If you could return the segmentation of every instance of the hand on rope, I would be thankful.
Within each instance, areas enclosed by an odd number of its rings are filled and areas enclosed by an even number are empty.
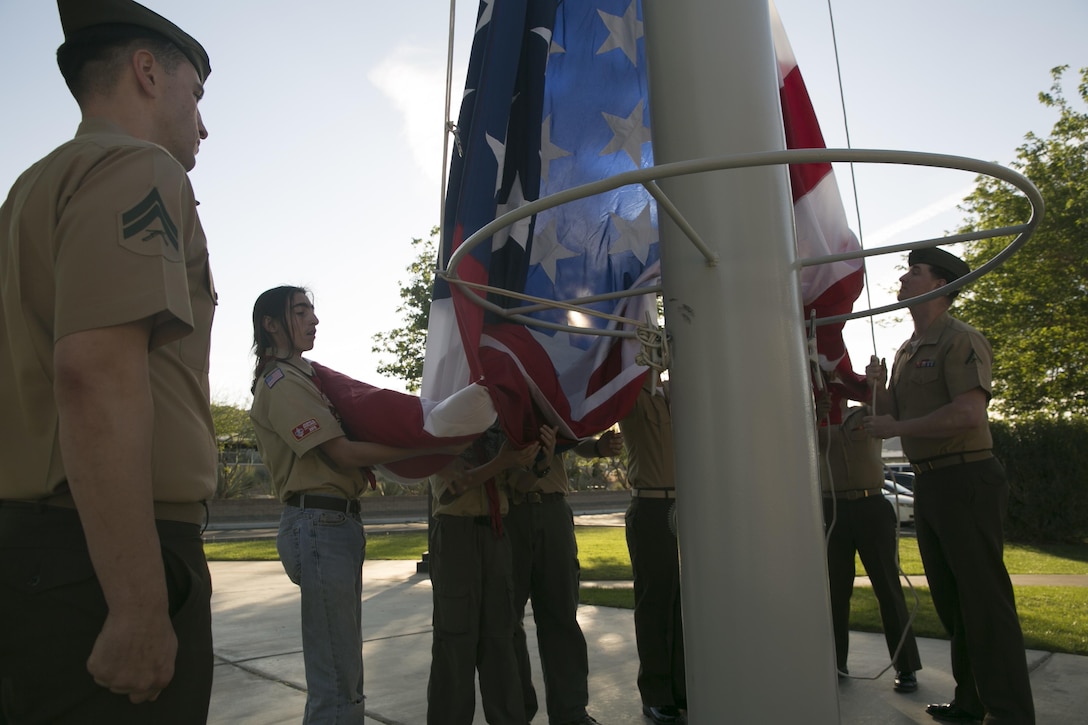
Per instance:
[[[886,361],[873,354],[865,370],[867,386],[870,388],[870,404],[871,414],[874,416],[878,415],[877,404],[877,392],[885,390],[887,382],[887,370]]]

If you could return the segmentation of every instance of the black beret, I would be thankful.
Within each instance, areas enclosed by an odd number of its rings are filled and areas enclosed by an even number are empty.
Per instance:
[[[908,265],[923,263],[941,269],[950,277],[947,281],[953,281],[966,275],[971,271],[969,265],[961,259],[942,249],[935,247],[912,250],[908,257]]]
[[[209,57],[200,43],[168,20],[147,8],[131,0],[57,0],[65,42],[78,41],[94,33],[94,27],[106,25],[129,25],[151,30],[174,44],[194,66],[202,82],[206,80],[211,71]]]

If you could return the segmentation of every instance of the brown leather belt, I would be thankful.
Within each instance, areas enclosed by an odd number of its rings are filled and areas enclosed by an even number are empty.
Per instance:
[[[357,514],[361,512],[361,505],[359,499],[348,499],[336,497],[311,494],[293,494],[286,499],[285,503],[302,509],[311,508]]]
[[[912,469],[917,476],[926,471],[931,471],[962,464],[987,460],[994,457],[992,450],[970,452],[950,454],[920,461],[911,464]]]
[[[882,495],[883,489],[877,488],[846,490],[830,492],[826,491],[822,495],[827,498],[833,497],[837,499],[854,500],[865,498],[871,496]]]
[[[676,499],[675,488],[655,488],[653,489],[632,489],[631,493],[634,498],[647,498]]]

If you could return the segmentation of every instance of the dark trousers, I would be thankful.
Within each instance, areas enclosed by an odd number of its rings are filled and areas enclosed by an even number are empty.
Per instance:
[[[586,642],[577,620],[580,574],[572,511],[564,497],[556,497],[536,503],[528,502],[512,505],[505,524],[513,547],[514,596],[516,620],[515,643],[527,718],[531,720],[539,707],[533,686],[526,637],[523,623],[526,604],[531,598],[546,696],[547,711],[551,725],[574,721],[585,716],[588,699],[588,659]]]
[[[1025,650],[1011,582],[1003,561],[1003,520],[1008,498],[1008,488],[1003,468],[996,458],[922,473],[915,480],[915,514],[919,548],[937,615],[951,638],[952,671],[956,682],[955,702],[963,708],[985,718],[987,725],[1032,725],[1035,721]]]
[[[169,598],[169,609],[178,642],[174,677],[155,702],[132,704],[126,695],[114,694],[94,682],[85,665],[107,615],[106,602],[92,566],[76,510],[50,507],[16,508],[0,505],[0,690],[3,713],[10,725],[41,723],[84,725],[88,723],[190,725],[207,721],[213,670],[210,603],[211,583],[198,525],[164,521],[157,522]]]
[[[475,707],[475,676],[478,672],[485,720],[493,725],[522,725],[526,722],[513,641],[515,628],[510,543],[506,535],[496,537],[486,517],[439,515],[434,519],[429,544],[429,567],[433,593],[433,627],[432,660],[427,691],[427,720],[430,725],[468,725],[473,722]]]
[[[882,495],[852,500],[823,498],[825,525],[831,530],[826,544],[832,617],[838,670],[847,672],[850,604],[855,576],[855,553],[859,554],[873,587],[878,603],[889,655],[894,657],[897,647],[900,651],[894,662],[897,671],[915,671],[922,668],[915,637],[908,626],[909,612],[900,582],[897,563],[896,519],[894,509]]]
[[[637,681],[643,705],[655,707],[672,705],[687,709],[679,559],[676,535],[669,527],[669,511],[675,503],[675,499],[633,498],[626,513],[626,537],[633,569],[635,603],[634,618],[636,641],[640,664]]]

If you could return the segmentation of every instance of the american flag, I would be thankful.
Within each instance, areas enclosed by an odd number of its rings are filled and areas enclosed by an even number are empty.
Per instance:
[[[456,134],[440,244],[445,260],[469,237],[501,214],[554,192],[653,164],[641,8],[639,0],[484,0],[480,7]],[[629,339],[558,331],[511,322],[472,303],[461,288],[437,278],[431,307],[422,394],[438,400],[477,380],[488,386],[507,435],[519,444],[537,439],[539,421],[560,425],[560,436],[575,439],[595,434],[619,420],[632,406],[647,369],[635,363],[639,343]],[[456,270],[459,279],[547,299],[565,300],[655,285],[661,277],[656,205],[642,186],[629,186],[541,212],[500,231],[465,257]],[[799,227],[824,223],[823,204],[808,203],[808,194],[836,191],[829,167],[812,170],[805,167],[793,173]],[[793,146],[823,145],[806,93],[796,99],[783,90],[784,110],[794,116]],[[588,306],[638,323],[656,315],[656,296],[647,294]],[[805,304],[839,300],[838,267],[829,273],[821,266],[805,282]],[[530,313],[534,319],[599,328],[616,328],[618,323],[567,310],[553,309]],[[837,249],[852,240],[839,202],[843,228],[805,236],[801,252],[819,253],[822,245]],[[502,308],[516,307],[525,303],[493,292],[487,298]]]
[[[440,401],[432,401],[425,398],[373,386],[312,361],[315,384],[332,404],[340,418],[341,426],[350,439],[378,443],[401,448],[432,449],[459,443],[469,443],[489,428],[497,416],[486,389],[478,385],[469,385]],[[386,477],[403,482],[414,482],[436,473],[453,460],[454,455],[427,454],[377,466]]]
[[[798,257],[808,258],[859,250],[860,244],[848,225],[836,179],[830,163],[792,164],[789,169],[793,197]],[[825,143],[806,87],[777,9],[771,2],[771,24],[779,74],[780,93],[787,149],[826,148]],[[805,318],[815,309],[816,317],[826,317],[850,312],[863,287],[863,262],[859,259],[802,268],[801,279]],[[816,333],[820,367],[826,374],[834,371],[856,400],[865,395],[864,379],[855,374],[842,337],[843,323],[818,327]]]
[[[638,4],[627,0],[563,3],[552,0],[495,0],[481,3],[463,103],[457,125],[458,154],[452,160],[441,246],[447,258],[466,238],[499,215],[522,204],[560,190],[652,164],[646,92],[646,71]],[[518,443],[536,439],[538,420],[558,424],[563,438],[582,438],[607,428],[630,410],[646,369],[635,364],[637,342],[524,326],[485,312],[441,279],[436,282],[429,325],[422,395],[437,399],[480,378],[489,388],[508,436]],[[457,269],[459,278],[545,298],[567,300],[657,283],[659,257],[655,206],[644,188],[635,185],[548,210],[500,232],[475,250]],[[649,311],[656,318],[656,298],[650,294],[591,307],[642,322]],[[581,313],[555,309],[531,313],[535,319],[592,327],[616,327],[616,323]],[[496,294],[488,298],[505,309],[522,303]]]

